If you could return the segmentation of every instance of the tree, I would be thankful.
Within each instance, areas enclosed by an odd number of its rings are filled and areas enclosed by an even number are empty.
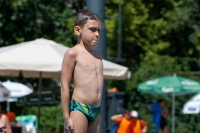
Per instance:
[[[60,0],[54,0],[50,1],[42,0],[36,0],[32,1],[28,0],[17,0],[19,1],[12,0],[8,1],[4,0],[1,0],[0,3],[1,6],[0,11],[1,20],[0,29],[1,32],[0,37],[0,46],[5,46],[14,44],[26,41],[34,40],[34,39],[42,37],[56,41],[60,43],[62,43],[68,46],[72,46],[72,43],[71,39],[73,39],[73,35],[70,29],[73,28],[68,26],[68,19],[73,16],[73,14],[72,10],[68,7],[69,5],[66,1]]]
[[[128,60],[124,63],[130,67],[143,61],[155,59],[161,56],[170,56],[173,58],[177,58],[177,61],[181,61],[183,59],[188,62],[191,70],[196,70],[199,66],[197,62],[199,55],[199,25],[198,27],[199,21],[196,21],[195,14],[196,9],[194,5],[195,5],[195,1],[190,0],[182,1],[171,1],[165,0],[161,2],[159,0],[147,1],[138,0],[138,1],[129,0],[129,1],[124,0],[122,6],[122,17],[123,15],[122,24],[122,56]],[[110,19],[106,21],[108,34],[107,36],[109,45],[107,50],[108,56],[116,56],[116,40],[118,24],[116,20]],[[116,9],[118,0],[106,0],[108,1],[106,13],[110,16],[117,17],[118,13]]]

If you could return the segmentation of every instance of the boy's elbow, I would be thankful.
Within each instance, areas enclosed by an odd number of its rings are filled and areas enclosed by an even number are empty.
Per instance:
[[[63,87],[60,88],[60,93],[62,94],[64,91]]]
[[[66,84],[65,86],[61,86],[60,91],[62,92],[69,91],[69,88]]]

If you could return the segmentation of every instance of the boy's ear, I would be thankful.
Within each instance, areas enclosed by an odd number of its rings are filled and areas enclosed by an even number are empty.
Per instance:
[[[82,35],[81,34],[81,30],[80,26],[75,26],[74,29],[74,33],[78,36]]]

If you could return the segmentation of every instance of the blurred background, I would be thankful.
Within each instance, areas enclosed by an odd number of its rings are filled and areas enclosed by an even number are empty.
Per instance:
[[[174,74],[196,80],[200,82],[200,4],[200,0],[121,0],[104,0],[105,4],[104,8],[105,12],[106,38],[106,59],[129,68],[131,75],[130,79],[124,80],[106,80],[106,89],[116,87],[120,96],[114,105],[122,105],[123,108],[134,109],[139,112],[139,117],[148,121],[148,133],[154,133],[154,125],[152,121],[152,115],[147,110],[146,106],[153,102],[156,102],[158,98],[162,97],[166,100],[167,107],[171,112],[172,104],[172,98],[168,95],[163,96],[146,94],[137,91],[138,84],[147,80],[161,76],[170,76]],[[76,37],[73,32],[73,25],[74,17],[78,11],[87,8],[85,0],[53,0],[49,1],[45,0],[0,0],[0,47],[12,45],[40,38],[44,38],[49,39],[66,46],[71,47],[76,44]],[[42,133],[63,132],[62,108],[59,102],[49,104],[47,103],[41,104],[40,125],[40,129]],[[191,94],[176,97],[175,106],[176,124],[176,133],[200,133],[200,123],[199,114],[188,115],[182,114],[182,108],[185,102],[195,94]],[[35,105],[26,105],[15,102],[10,102],[10,110],[15,112],[18,115],[26,115],[30,114],[37,115],[39,108]],[[39,87],[38,78],[24,78],[21,73],[19,77],[0,76],[0,81],[6,81],[8,80],[22,83],[30,87],[36,93]],[[42,88],[49,88],[57,86],[59,91],[60,78],[53,78],[51,79],[42,79]],[[109,128],[110,115],[106,114],[107,129]],[[7,102],[2,102],[2,109],[5,111],[8,105]],[[171,115],[168,116],[169,126],[171,128]],[[108,94],[106,99],[112,98],[114,94]],[[116,108],[111,108],[115,112]]]

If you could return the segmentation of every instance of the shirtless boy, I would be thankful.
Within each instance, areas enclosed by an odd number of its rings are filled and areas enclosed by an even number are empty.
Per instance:
[[[63,115],[65,124],[64,127],[65,132],[72,133],[98,133],[100,128],[100,107],[102,95],[103,81],[103,70],[102,55],[97,51],[92,49],[92,47],[96,46],[98,41],[101,27],[100,24],[100,20],[97,15],[92,12],[88,10],[82,10],[77,14],[74,22],[75,24],[74,28],[74,32],[78,38],[77,43],[75,46],[67,50],[64,56],[62,65],[61,78],[61,98],[63,110]],[[74,88],[71,100],[70,97],[70,85],[72,78],[74,82]]]

